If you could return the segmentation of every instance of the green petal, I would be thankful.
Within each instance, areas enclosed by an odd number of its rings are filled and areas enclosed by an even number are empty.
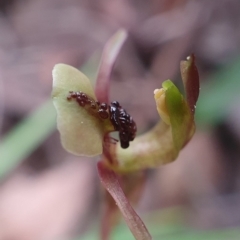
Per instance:
[[[93,89],[90,82],[88,78],[77,69],[68,65],[62,64],[56,64],[53,70],[53,89],[52,94],[53,102],[57,112],[57,126],[60,133],[63,147],[68,151],[76,155],[92,156],[97,155],[102,153],[102,142],[104,134],[104,129],[100,120],[93,116],[82,107],[81,108],[75,100],[69,101],[68,102],[67,97],[70,91],[81,91],[85,93],[92,98],[96,99]]]
[[[129,172],[149,168],[153,168],[171,162],[176,159],[180,151],[191,138],[195,130],[195,126],[193,116],[187,103],[175,85],[169,80],[168,80],[163,83],[163,90],[160,95],[155,98],[157,105],[161,111],[159,111],[162,118],[164,115],[164,121],[160,121],[155,127],[146,133],[138,137],[133,141],[128,149],[123,149],[117,144],[114,150],[116,153],[116,159],[117,165],[113,166],[108,166],[116,171],[123,172]],[[156,95],[159,90],[154,90],[155,95]]]
[[[162,83],[163,87],[165,90],[165,101],[168,112],[170,119],[170,123],[172,130],[172,136],[175,149],[178,153],[181,150],[191,137],[193,135],[195,128],[195,126],[192,114],[189,107],[187,103],[178,89],[170,80],[168,80]]]

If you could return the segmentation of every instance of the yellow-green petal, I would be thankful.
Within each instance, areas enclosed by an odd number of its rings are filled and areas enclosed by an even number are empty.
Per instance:
[[[76,155],[93,156],[97,155],[102,153],[102,145],[104,133],[104,129],[100,120],[92,115],[84,108],[79,106],[75,100],[68,101],[67,98],[69,91],[81,91],[85,93],[94,99],[96,99],[93,88],[88,78],[82,73],[77,69],[68,65],[64,64],[56,64],[53,70],[53,89],[52,94],[53,102],[57,112],[57,126],[61,136],[61,141],[64,148],[68,151]]]

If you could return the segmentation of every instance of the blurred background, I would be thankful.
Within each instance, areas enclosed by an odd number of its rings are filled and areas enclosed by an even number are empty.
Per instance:
[[[51,70],[56,63],[66,63],[81,69],[94,81],[101,52],[106,41],[120,28],[127,28],[129,36],[119,55],[112,74],[111,91],[111,100],[118,100],[136,120],[140,133],[150,128],[159,120],[153,97],[153,90],[160,87],[163,80],[170,78],[182,89],[179,67],[179,62],[191,53],[195,53],[201,80],[201,92],[196,114],[197,131],[193,139],[181,153],[176,161],[168,165],[149,171],[147,183],[141,199],[136,209],[146,222],[155,239],[227,239],[240,239],[240,91],[240,0],[117,0],[113,1],[101,0],[0,0],[0,7],[0,240],[88,240],[97,239],[98,224],[102,199],[96,168],[97,159],[84,159],[69,154],[61,147],[59,134],[56,130],[56,115],[50,99],[52,83]],[[124,223],[115,230],[112,240],[133,239]]]

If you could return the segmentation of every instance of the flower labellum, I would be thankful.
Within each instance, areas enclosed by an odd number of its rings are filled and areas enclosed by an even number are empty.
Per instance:
[[[91,103],[97,104],[95,93],[89,79],[77,69],[68,65],[62,64],[56,64],[53,70],[53,89],[52,94],[53,102],[57,112],[57,126],[60,133],[63,147],[68,151],[76,155],[93,156],[101,154],[103,149],[103,139],[106,132],[113,129],[113,127],[109,119],[104,119],[94,113],[94,110],[90,111],[88,106],[81,105],[81,101],[78,100],[76,95],[80,95],[80,93],[84,93],[84,98],[86,95],[89,100],[89,107]]]

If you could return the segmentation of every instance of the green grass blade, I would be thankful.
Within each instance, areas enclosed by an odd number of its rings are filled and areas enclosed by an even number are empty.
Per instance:
[[[166,226],[158,224],[160,226],[150,226],[149,229],[151,233],[154,240],[207,240],[235,240],[239,239],[240,233],[240,228],[235,228],[212,230],[204,231],[188,229],[181,226],[172,225]],[[128,229],[122,225],[115,230],[110,240],[135,240]],[[89,233],[81,237],[74,239],[77,240],[94,240],[99,239],[99,235],[98,235],[97,231],[90,231]]]
[[[20,123],[9,133],[4,137],[0,143],[0,177],[4,176],[16,166],[19,162],[25,158],[34,150],[55,130],[56,124],[56,114],[51,100],[49,100],[46,102],[29,116]]]

